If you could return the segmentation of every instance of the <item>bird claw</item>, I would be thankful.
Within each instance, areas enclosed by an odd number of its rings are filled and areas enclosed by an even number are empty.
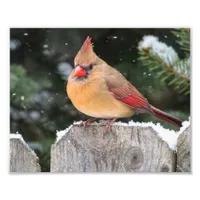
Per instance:
[[[111,125],[115,122],[117,118],[114,118],[110,120],[107,124],[104,130],[103,134],[105,134],[109,131],[111,130]],[[98,118],[91,118],[86,121],[81,123],[81,126],[85,127],[83,128],[86,129],[86,126],[89,125],[97,119]]]
[[[114,118],[108,122],[105,128],[103,133],[105,134],[109,131],[111,130],[111,125],[115,122],[117,118]]]
[[[85,127],[83,128],[86,129],[86,126],[89,125],[97,119],[98,118],[91,118],[86,121],[81,123],[81,126]]]
[[[104,134],[108,133],[111,129],[111,126],[106,126],[103,133]]]

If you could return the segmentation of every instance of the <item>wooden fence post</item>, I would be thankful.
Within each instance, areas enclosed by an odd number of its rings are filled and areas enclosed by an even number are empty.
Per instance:
[[[191,126],[187,127],[179,137],[178,139],[177,148],[177,171],[180,172],[189,172],[191,171],[190,166],[190,150],[191,146],[190,144],[191,140],[190,127]]]
[[[111,127],[112,131],[108,133],[104,134],[103,133],[105,126],[100,124],[96,125],[94,124],[89,126],[85,129],[79,125],[73,125],[72,127],[65,131],[63,137],[54,144],[51,149],[51,172],[172,172],[176,171],[176,156],[171,148],[169,148],[168,144],[161,139],[156,131],[151,127],[124,126],[114,125]]]
[[[38,162],[38,158],[36,155],[28,146],[24,141],[21,135],[19,134],[10,134],[10,172],[40,172],[40,166]]]
[[[85,129],[79,125],[75,124],[66,130],[59,132],[60,136],[51,148],[51,172],[177,172],[190,172],[190,124],[186,121],[186,126],[182,127],[179,132],[171,132],[158,126],[146,124],[134,125],[127,125],[116,124],[111,127],[111,131],[105,134],[103,133],[105,126],[104,124],[94,124],[89,126]],[[27,145],[20,134],[10,134],[10,172],[39,172],[41,171],[37,156]],[[173,150],[176,146],[176,152]],[[165,139],[164,142],[161,137]],[[172,133],[172,135],[167,134]]]

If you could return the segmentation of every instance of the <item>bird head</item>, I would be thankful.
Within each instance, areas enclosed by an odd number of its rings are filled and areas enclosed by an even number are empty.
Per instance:
[[[74,76],[77,77],[86,77],[90,74],[94,67],[98,62],[100,59],[95,53],[93,50],[93,46],[91,42],[91,38],[88,36],[84,42],[81,48],[77,54],[74,60],[75,69],[74,70]]]

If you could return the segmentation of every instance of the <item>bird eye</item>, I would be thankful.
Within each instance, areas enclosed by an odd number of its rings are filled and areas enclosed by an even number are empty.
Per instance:
[[[94,67],[92,66],[94,65],[90,64],[84,67],[88,70],[90,70]]]

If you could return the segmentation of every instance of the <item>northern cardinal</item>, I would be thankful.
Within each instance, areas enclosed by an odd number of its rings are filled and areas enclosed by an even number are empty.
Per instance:
[[[124,118],[129,117],[137,113],[147,113],[164,121],[179,127],[181,127],[182,123],[180,119],[174,117],[156,108],[149,104],[146,98],[118,71],[110,66],[103,60],[98,57],[93,50],[93,46],[91,42],[91,38],[87,37],[81,48],[77,54],[74,60],[75,69],[71,73],[68,79],[67,87],[66,87],[68,95],[74,106],[81,112],[94,118],[87,120],[84,124],[84,126],[89,124],[98,118],[110,119],[110,122],[106,126],[105,132],[107,132],[110,127],[115,121],[118,118]]]

